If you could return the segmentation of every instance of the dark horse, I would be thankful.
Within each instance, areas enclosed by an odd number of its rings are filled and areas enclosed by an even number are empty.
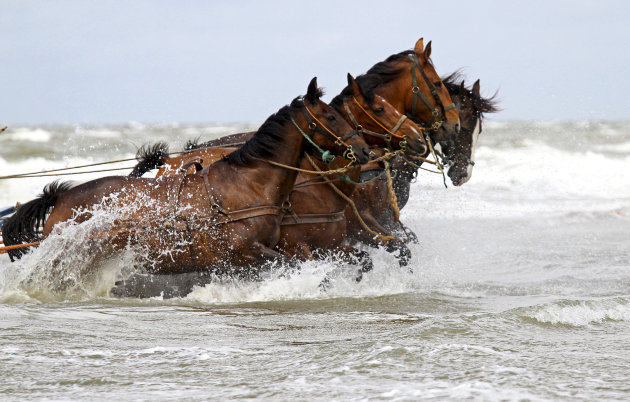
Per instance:
[[[371,262],[368,262],[366,254],[344,244],[346,233],[346,221],[344,211],[359,179],[360,167],[357,166],[342,174],[335,174],[322,177],[308,173],[300,173],[289,197],[289,212],[282,221],[280,240],[276,248],[285,255],[303,260],[312,259],[326,251],[341,251],[340,255],[361,260],[363,266],[361,273],[371,269]],[[427,148],[420,128],[390,105],[384,98],[371,92],[365,93],[353,78],[348,74],[348,86],[331,102],[331,106],[353,125],[373,149],[383,149],[398,150],[402,148],[408,148],[414,152],[425,153]],[[166,159],[158,175],[174,174],[192,160],[199,160],[205,165],[213,163],[235,149],[224,147],[210,147],[206,146],[177,157]],[[322,155],[315,155],[311,157],[306,154],[300,164],[300,168],[310,171],[335,169],[347,165],[341,159],[323,160]],[[162,148],[152,147],[154,152],[140,162],[138,166],[155,166],[149,162],[159,159]],[[252,134],[245,133],[230,137],[231,144],[248,139]],[[227,145],[225,138],[217,141]],[[134,169],[136,175],[144,169]],[[403,243],[398,245],[407,249]],[[210,142],[202,145],[214,145]]]
[[[279,239],[283,208],[297,175],[295,170],[305,151],[313,147],[363,163],[368,162],[368,146],[352,127],[332,108],[319,99],[322,94],[313,78],[305,96],[295,100],[268,118],[252,138],[238,150],[214,164],[193,173],[153,178],[107,177],[91,181],[72,188],[65,184],[47,186],[42,196],[24,205],[6,222],[3,233],[5,244],[12,245],[39,238],[37,231],[48,209],[53,208],[43,225],[42,239],[56,230],[56,225],[70,220],[79,224],[92,218],[94,207],[104,206],[117,212],[116,220],[88,241],[105,242],[103,249],[91,256],[96,258],[131,245],[137,245],[148,251],[147,268],[154,273],[180,273],[208,270],[220,274],[233,272],[234,268],[242,267],[244,275],[256,275],[260,263],[271,260],[287,261],[286,257],[272,249]],[[19,253],[13,253],[12,258],[19,257]],[[318,124],[313,124],[313,120],[326,123]]]

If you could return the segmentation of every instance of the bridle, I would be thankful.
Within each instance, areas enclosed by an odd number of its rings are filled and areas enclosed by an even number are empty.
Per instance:
[[[290,116],[292,123],[314,148],[318,150],[321,155],[322,160],[327,163],[331,162],[335,159],[335,155],[331,154],[328,150],[324,150],[314,142],[312,138],[315,132],[318,132],[335,143],[337,146],[345,146],[347,150],[343,153],[343,157],[351,161],[351,163],[356,163],[357,159],[351,145],[347,144],[346,140],[358,134],[357,130],[353,130],[341,137],[337,135],[319,120],[311,111],[306,104],[306,102],[302,98],[303,107],[304,105],[303,113],[308,125],[308,134],[301,129],[295,120],[292,114]]]
[[[411,63],[412,85],[412,92],[413,96],[412,105],[412,109],[411,116],[415,116],[418,98],[420,98],[430,110],[432,117],[427,126],[433,131],[437,131],[442,126],[445,121],[446,112],[456,107],[454,103],[445,108],[437,92],[435,85],[430,81],[423,68],[417,54],[408,54]],[[419,70],[436,103],[440,109],[438,111],[429,100],[420,90],[416,74],[416,69]]]
[[[407,145],[407,137],[396,133],[408,118],[403,114],[391,130],[386,127],[360,104],[353,95],[352,99],[367,116],[380,127],[384,130],[385,133],[378,133],[364,128],[360,125],[350,109],[346,98],[343,99],[343,106],[349,118],[350,119],[359,135],[365,134],[384,139],[389,149],[392,149],[391,142],[392,137],[400,139],[400,148],[404,151]]]

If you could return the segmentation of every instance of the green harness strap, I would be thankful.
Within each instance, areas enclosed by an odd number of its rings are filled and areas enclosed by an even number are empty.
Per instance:
[[[322,160],[327,163],[328,163],[332,162],[335,158],[336,157],[329,152],[331,151],[325,151],[314,142],[297,124],[294,119],[292,115],[290,118],[292,123],[297,129],[310,143],[312,145],[320,152]]]

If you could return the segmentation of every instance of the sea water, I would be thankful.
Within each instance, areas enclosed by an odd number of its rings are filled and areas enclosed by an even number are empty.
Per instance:
[[[95,266],[87,262],[83,237],[96,226],[72,226],[14,264],[4,254],[0,258],[0,400],[169,399],[257,398],[283,400],[410,400],[414,399],[543,400],[628,400],[630,396],[630,122],[583,121],[579,122],[486,122],[480,137],[472,179],[462,187],[444,187],[441,176],[421,172],[400,219],[419,236],[420,243],[411,245],[413,271],[399,267],[394,257],[381,249],[368,249],[376,268],[356,284],[347,267],[333,259],[304,263],[298,273],[270,275],[260,283],[224,279],[196,289],[185,298],[119,299],[108,293],[119,274],[132,266],[135,256],[131,252]],[[175,152],[190,138],[212,139],[226,134],[254,129],[256,125],[147,125],[134,123],[118,126],[12,127],[0,136],[0,176],[134,157],[138,145],[167,140]],[[33,199],[53,177],[0,180],[0,208]],[[130,171],[123,170],[65,177],[77,181]],[[318,285],[325,276],[331,278],[331,288],[323,293]],[[132,160],[102,168],[131,167]],[[104,212],[97,218],[104,222],[112,217]]]

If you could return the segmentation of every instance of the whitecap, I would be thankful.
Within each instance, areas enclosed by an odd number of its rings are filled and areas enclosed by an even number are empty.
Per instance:
[[[567,301],[562,301],[535,307],[528,309],[524,316],[535,320],[541,323],[556,325],[583,326],[602,323],[606,321],[625,321],[630,320],[630,303],[628,299],[624,298],[614,298],[610,299],[589,300]]]

